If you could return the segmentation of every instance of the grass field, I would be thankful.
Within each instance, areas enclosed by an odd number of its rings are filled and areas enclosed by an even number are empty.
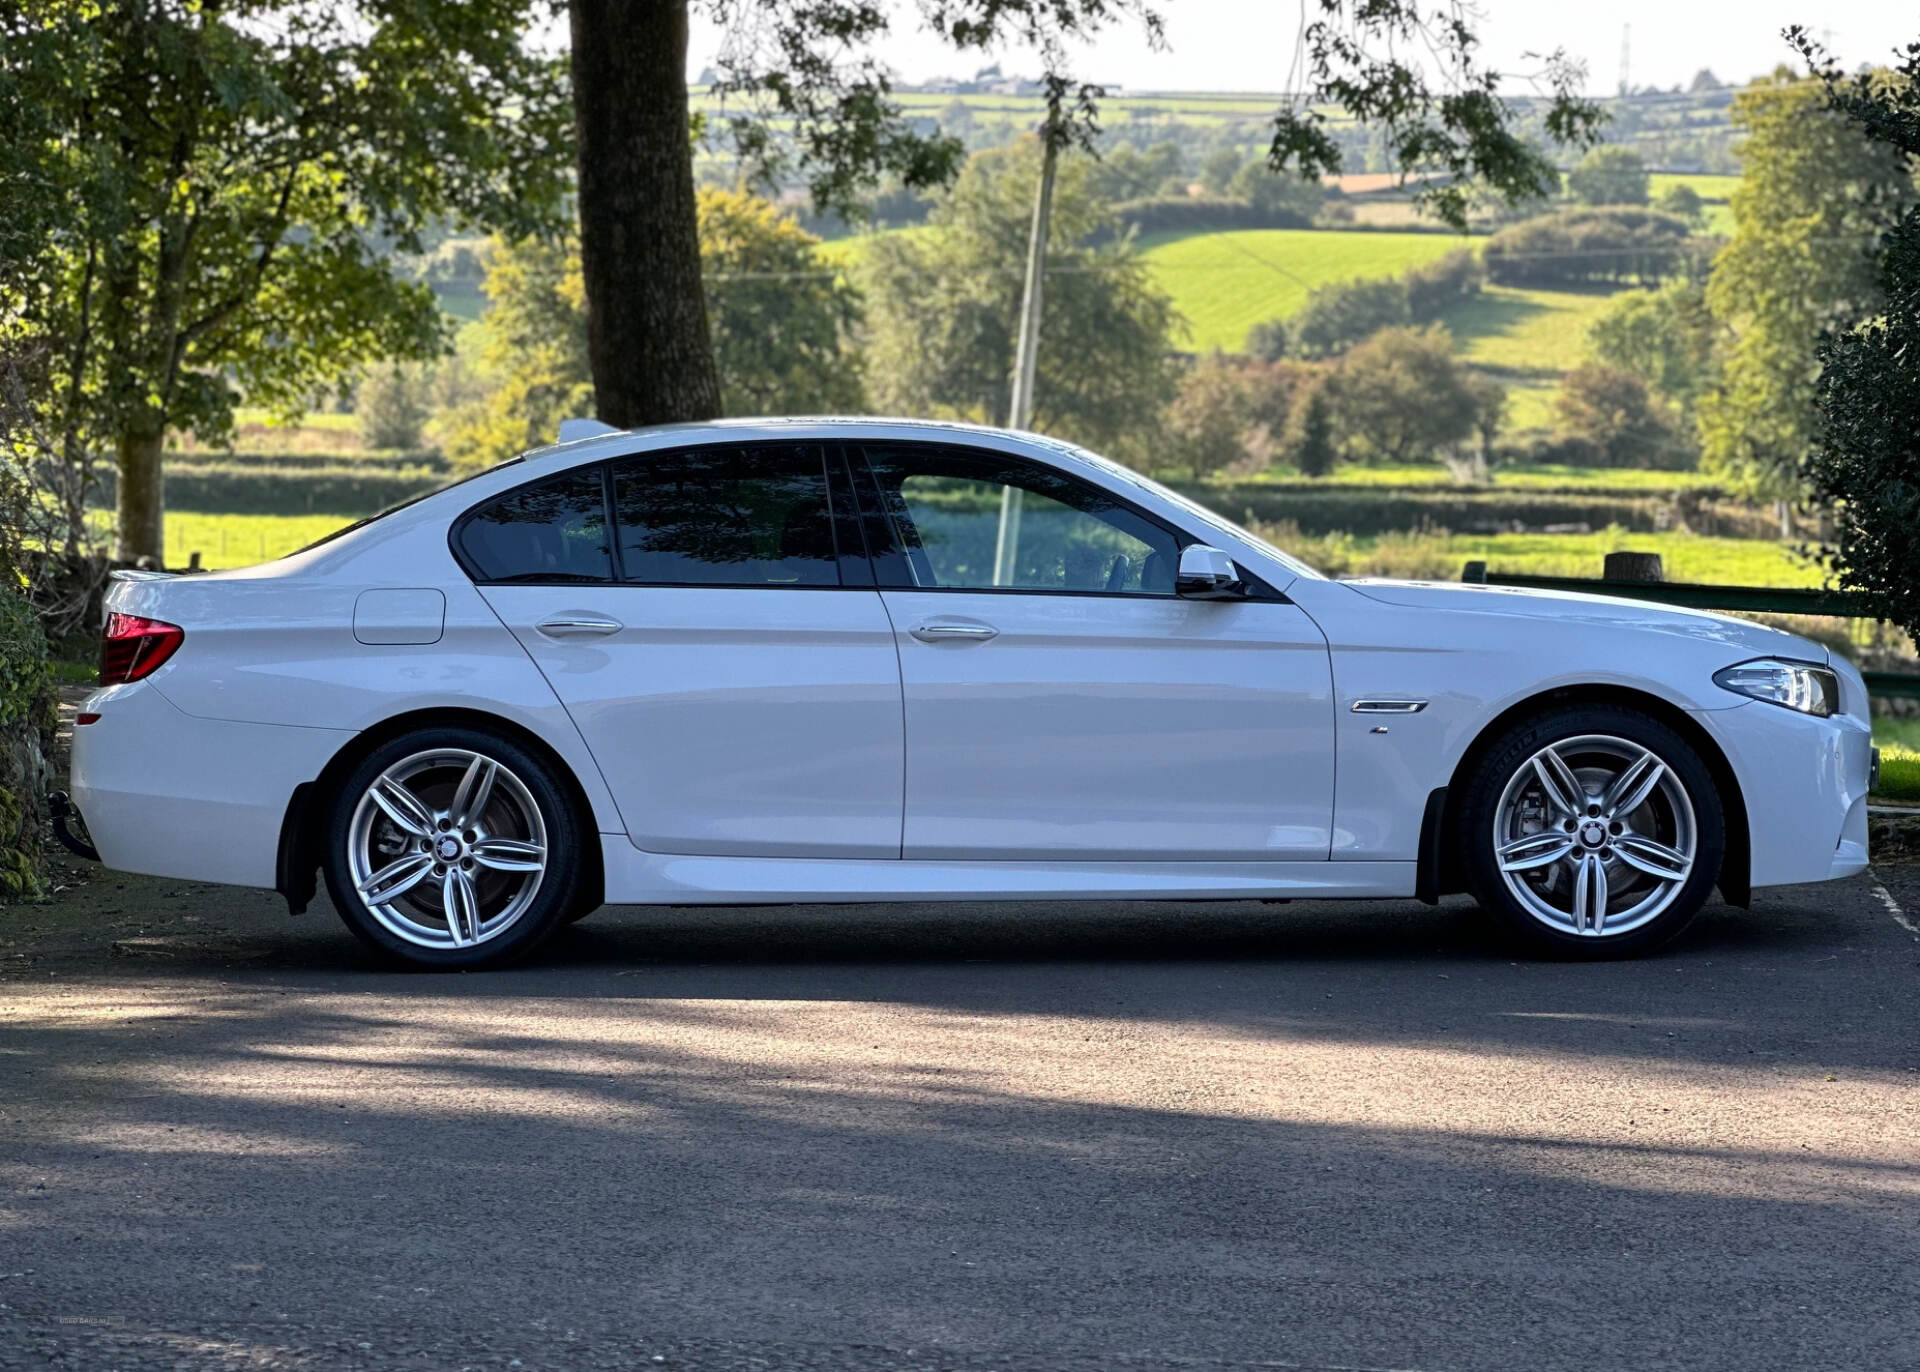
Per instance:
[[[1293,314],[1315,286],[1363,277],[1391,276],[1473,241],[1436,233],[1356,232],[1301,230],[1249,230],[1177,236],[1156,236],[1142,240],[1143,257],[1155,281],[1168,292],[1188,324],[1183,343],[1196,351],[1240,351],[1253,324]]]
[[[1874,738],[1881,751],[1881,783],[1875,794],[1882,798],[1906,801],[1920,801],[1920,719],[1875,718],[1873,725]]]
[[[317,514],[295,516],[212,514],[169,510],[165,517],[167,566],[186,566],[191,552],[200,552],[204,569],[219,570],[250,565],[278,558],[314,542],[360,517],[355,515]],[[103,520],[111,520],[109,512],[100,512]]]
[[[1564,373],[1581,364],[1588,327],[1609,308],[1614,293],[1603,291],[1556,291],[1487,286],[1477,297],[1450,310],[1443,321],[1454,335],[1461,357],[1498,377],[1509,389],[1508,428],[1514,431],[1550,427],[1554,394]]]
[[[1789,587],[1820,586],[1821,573],[1782,545],[1764,541],[1709,537],[1682,533],[1635,533],[1615,528],[1584,535],[1515,534],[1475,535],[1403,533],[1361,538],[1338,534],[1312,539],[1285,525],[1257,529],[1272,542],[1313,566],[1340,577],[1372,575],[1457,580],[1468,560],[1485,560],[1491,573],[1598,577],[1604,553],[1628,548],[1661,554],[1668,580],[1680,582]]]

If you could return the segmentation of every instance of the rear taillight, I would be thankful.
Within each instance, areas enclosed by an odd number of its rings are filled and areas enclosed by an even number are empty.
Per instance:
[[[184,639],[184,630],[177,625],[122,613],[109,613],[103,633],[99,671],[99,685],[104,686],[138,681],[158,669],[178,648]]]

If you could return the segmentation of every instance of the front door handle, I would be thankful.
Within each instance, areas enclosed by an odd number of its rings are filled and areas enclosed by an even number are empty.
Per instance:
[[[935,642],[951,640],[982,642],[996,637],[999,631],[990,625],[973,621],[934,620],[916,627],[910,631],[914,637],[924,642]]]
[[[624,627],[619,621],[599,616],[577,614],[558,616],[541,621],[534,627],[542,634],[551,638],[584,637],[595,637],[615,633]]]

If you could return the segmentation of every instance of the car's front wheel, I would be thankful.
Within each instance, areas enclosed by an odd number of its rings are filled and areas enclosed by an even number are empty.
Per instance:
[[[548,762],[503,736],[468,728],[433,728],[402,736],[375,749],[346,779],[333,806],[324,867],[333,902],[352,932],[388,958],[420,968],[455,970],[502,965],[525,955],[557,927],[578,902],[580,829],[566,794]]]
[[[1701,908],[1718,878],[1724,850],[1724,810],[1710,771],[1690,744],[1660,721],[1624,706],[1596,705],[1557,709],[1518,723],[1490,748],[1470,782],[1461,817],[1469,883],[1481,904],[1535,949],[1571,956],[1620,956],[1645,952],[1675,936]]]

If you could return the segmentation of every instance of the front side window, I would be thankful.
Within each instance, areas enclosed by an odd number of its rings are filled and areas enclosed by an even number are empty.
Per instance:
[[[594,583],[611,581],[612,571],[601,469],[596,465],[523,486],[480,506],[463,520],[457,534],[458,546],[476,579],[485,582],[541,582]]]
[[[995,455],[908,448],[869,448],[865,454],[901,544],[913,586],[922,588],[1173,595],[1178,557],[1175,535],[1097,489],[1055,472]]]
[[[625,460],[614,467],[614,499],[621,567],[627,581],[658,585],[837,586],[841,584],[823,452],[815,446],[763,445],[682,451]]]

